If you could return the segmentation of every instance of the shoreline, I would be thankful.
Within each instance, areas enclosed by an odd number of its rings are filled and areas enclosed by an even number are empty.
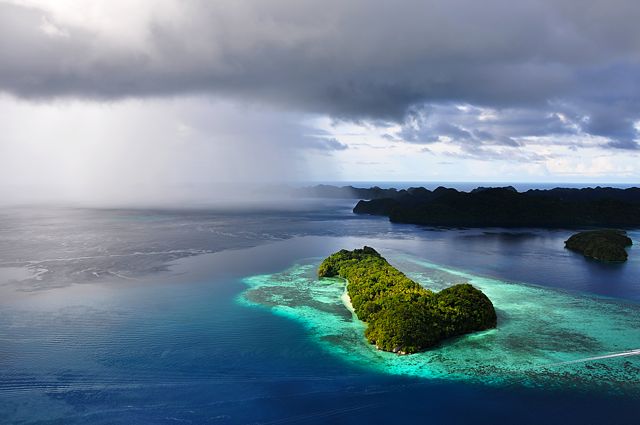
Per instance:
[[[352,314],[352,315],[357,317],[349,296],[347,288],[348,282],[345,283],[345,284],[343,293],[340,298],[343,304]]]

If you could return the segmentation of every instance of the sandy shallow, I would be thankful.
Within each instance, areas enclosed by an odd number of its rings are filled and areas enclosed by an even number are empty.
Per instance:
[[[355,316],[355,311],[351,302],[350,297],[347,290],[347,286],[345,283],[344,291],[341,297],[341,300],[344,306]]]

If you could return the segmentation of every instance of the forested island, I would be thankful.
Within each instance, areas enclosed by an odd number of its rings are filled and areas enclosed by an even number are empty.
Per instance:
[[[626,231],[607,229],[605,230],[595,230],[582,232],[572,235],[565,243],[566,248],[580,253],[587,257],[602,261],[617,262],[622,262],[627,260],[628,255],[625,248],[632,245],[632,240],[626,235]]]
[[[478,188],[470,192],[463,192],[449,188],[440,187],[433,191],[422,188],[412,188],[401,191],[395,191],[393,196],[377,196],[369,200],[360,200],[352,211],[357,214],[366,214],[387,216],[393,222],[452,227],[590,227],[632,227],[640,225],[640,188],[623,189],[607,188],[533,190],[518,192],[514,187],[490,188]],[[375,190],[371,195],[381,193]]]
[[[372,248],[366,246],[362,249],[342,250],[331,255],[322,262],[318,270],[319,277],[340,277],[347,280],[347,291],[357,317],[368,324],[365,333],[367,340],[381,350],[404,354],[419,352],[434,346],[444,339],[463,334],[495,328],[497,324],[496,312],[491,302],[485,294],[469,284],[458,284],[436,293],[426,289],[389,264],[379,253]]]

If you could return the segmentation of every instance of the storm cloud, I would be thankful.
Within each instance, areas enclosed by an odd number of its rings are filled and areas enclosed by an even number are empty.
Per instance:
[[[402,0],[394,2],[372,1],[209,1],[137,1],[135,9],[119,2],[103,4],[102,20],[75,19],[44,3],[14,1],[0,5],[0,90],[18,97],[37,100],[67,97],[98,100],[185,95],[204,92],[223,97],[259,102],[290,110],[326,114],[338,119],[403,122],[411,111],[430,105],[457,103],[503,111],[525,111],[545,117],[561,114],[578,122],[580,132],[607,138],[609,148],[637,149],[635,122],[640,118],[640,29],[635,18],[640,15],[640,4],[632,0],[475,1],[471,0],[435,1]],[[562,125],[542,121],[542,132],[567,131]],[[454,127],[432,129],[432,137],[453,133]],[[515,136],[531,134],[540,123],[536,121]]]

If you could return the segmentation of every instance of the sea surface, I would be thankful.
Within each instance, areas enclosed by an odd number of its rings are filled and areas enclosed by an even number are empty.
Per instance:
[[[278,207],[175,209],[7,208],[0,210],[0,424],[304,424],[324,423],[537,424],[637,424],[640,411],[640,246],[640,231],[629,231],[634,243],[625,264],[601,264],[564,249],[563,243],[571,231],[531,229],[441,229],[389,223],[386,218],[352,215],[353,201],[316,201]],[[371,245],[407,275],[434,291],[465,280],[484,290],[498,311],[498,329],[455,339],[422,354],[399,356],[377,351],[362,339],[362,325],[343,304],[344,283],[338,279],[317,280],[314,273],[319,262],[334,251]]]

